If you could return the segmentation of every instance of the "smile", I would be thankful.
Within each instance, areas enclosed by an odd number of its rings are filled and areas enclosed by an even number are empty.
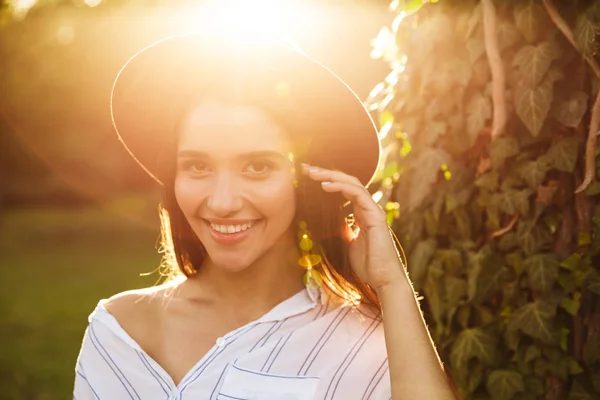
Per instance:
[[[257,223],[254,221],[240,225],[221,225],[210,223],[209,224],[213,230],[222,234],[233,234],[245,231],[252,227]]]

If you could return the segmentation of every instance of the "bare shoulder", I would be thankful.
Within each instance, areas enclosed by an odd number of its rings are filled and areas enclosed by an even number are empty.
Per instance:
[[[131,290],[119,293],[106,300],[103,305],[107,312],[114,316],[120,324],[124,326],[138,323],[144,321],[152,320],[157,314],[158,304],[163,304],[165,298],[168,293],[173,290],[173,284],[163,284],[163,285]]]

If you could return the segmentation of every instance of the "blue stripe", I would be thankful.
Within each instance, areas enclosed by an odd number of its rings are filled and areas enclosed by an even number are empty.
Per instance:
[[[274,327],[278,325],[281,321],[278,321],[272,325],[268,330],[255,344],[249,351],[250,352],[252,352],[258,345],[271,331]]]
[[[211,400],[216,391],[228,366],[230,365],[228,364],[226,364],[222,371],[216,384],[211,394],[210,398]],[[217,396],[219,395],[218,393]]]
[[[280,337],[278,341],[273,348],[269,354],[262,367],[261,366],[261,371],[264,371],[264,369],[269,360],[274,353],[275,349],[276,350],[283,338],[284,337]]]
[[[358,341],[354,345],[348,353],[338,368],[329,384],[325,397],[326,399],[337,374],[340,373],[339,377],[337,377],[337,381],[333,390],[331,398],[333,398],[338,387],[342,377],[364,345],[381,322],[374,319]],[[348,361],[344,368],[342,370],[342,366]]]
[[[293,334],[293,330],[287,337],[286,339],[275,355],[268,368],[266,372],[269,372],[274,363],[282,350],[285,346],[288,341],[292,335]]]
[[[155,362],[152,358],[142,351],[140,354],[143,356],[149,366],[151,366],[153,370],[161,381],[165,384],[166,387],[170,389],[172,388],[172,384],[171,384],[165,380],[160,371],[155,369],[156,368],[152,367],[152,362]]]
[[[248,370],[232,365],[232,368],[234,368],[240,371],[249,373],[255,375],[270,377],[289,379],[320,379],[316,377],[296,376],[287,376],[271,374],[267,374],[259,372]]]
[[[336,324],[335,325],[327,335],[327,337],[323,340],[322,340],[319,348],[304,372],[304,375],[306,375],[314,362],[322,350],[325,345],[329,340],[335,331],[339,326],[341,323],[350,312],[352,309],[352,307],[348,307],[348,308],[342,317],[338,319]],[[324,334],[321,339],[323,339],[325,335],[326,334]],[[344,311],[343,308],[342,311]]]
[[[329,301],[330,301],[329,297],[327,297],[325,305],[321,304],[321,307],[317,313],[313,320],[314,321],[320,317],[326,314],[327,310],[329,306]],[[323,314],[320,313],[323,312]]]
[[[156,376],[157,372],[150,366],[147,364],[147,360],[145,360],[142,356],[139,351],[136,350],[136,353],[140,359],[142,363],[150,373],[156,380],[160,386],[163,391],[167,394],[167,398],[169,396],[169,392],[164,388],[162,383],[160,379]]]
[[[92,324],[90,324],[90,330],[91,334],[90,336],[90,340],[100,355],[111,369],[117,377],[131,398],[134,399],[133,395],[131,393],[117,372],[113,367],[109,361],[104,355],[98,346],[98,345],[102,348],[110,360],[114,363],[114,360],[110,356],[106,350],[102,345],[98,339],[93,328]],[[116,364],[113,366],[122,374],[124,373],[120,370]],[[131,385],[124,375],[123,378]],[[138,394],[134,391],[140,400],[141,400]],[[98,343],[97,345],[94,341],[94,338]]]
[[[93,388],[86,377],[80,372],[77,370],[76,369],[76,373],[86,382],[88,386],[91,390],[93,393],[96,399],[99,399],[99,397],[97,393]]]
[[[228,399],[241,400],[250,400],[248,399],[235,397],[227,395],[221,393],[220,392],[218,396],[222,396],[228,398]]]
[[[323,339],[324,335],[328,332],[331,327],[342,313],[343,313],[344,309],[340,309],[338,313],[332,320],[323,333],[304,361],[300,368],[298,372],[298,375],[300,375],[305,365],[308,361],[315,350],[316,348]]]
[[[180,394],[180,400],[182,400],[183,393],[188,386],[200,376],[211,362],[219,355],[231,344],[239,338],[257,326],[259,325],[257,324],[246,327],[248,328],[240,331],[233,334],[230,340],[227,340],[226,344],[219,349],[219,348],[215,346],[216,350],[207,360],[195,369],[195,370],[182,388]]]
[[[386,357],[385,356],[384,360],[371,379],[371,380],[367,386],[363,395],[362,400],[368,399],[373,393],[375,389],[385,373],[386,368],[383,367],[386,366],[388,358]],[[377,380],[376,382],[375,379],[380,373],[380,372],[383,368],[383,371]],[[373,384],[373,386],[371,389],[371,384]],[[371,391],[369,392],[368,393],[370,387]]]

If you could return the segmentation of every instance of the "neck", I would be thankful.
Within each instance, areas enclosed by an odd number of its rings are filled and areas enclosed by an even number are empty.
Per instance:
[[[215,264],[208,258],[196,274],[187,280],[188,288],[192,290],[189,296],[199,301],[212,303],[225,313],[248,316],[248,318],[258,318],[284,300],[301,291],[304,287],[302,280],[304,270],[298,264],[298,252],[294,244],[280,244],[275,246],[252,264],[238,272],[229,272]]]

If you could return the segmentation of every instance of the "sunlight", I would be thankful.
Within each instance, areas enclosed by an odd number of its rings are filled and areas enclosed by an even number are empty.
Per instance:
[[[270,0],[257,0],[252,2],[240,0],[210,0],[201,5],[193,7],[184,7],[178,22],[184,27],[196,31],[215,33],[226,33],[232,35],[239,35],[270,34],[274,33],[283,34],[288,34],[306,14],[308,8],[304,2],[293,0],[282,1]]]

